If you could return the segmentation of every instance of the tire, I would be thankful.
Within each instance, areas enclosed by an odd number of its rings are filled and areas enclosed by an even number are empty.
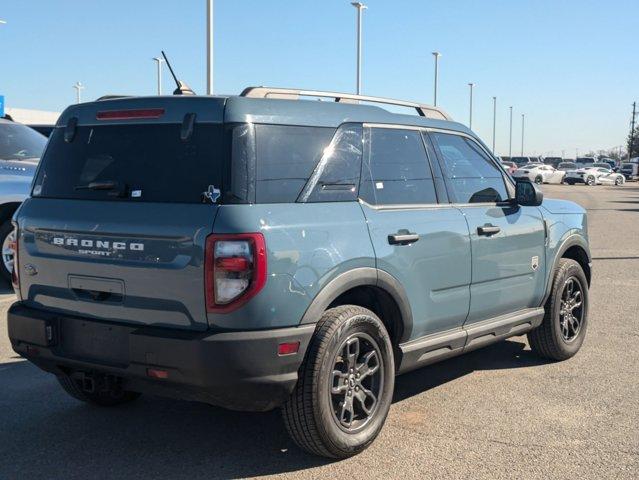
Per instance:
[[[14,258],[14,253],[10,253],[10,249],[8,247],[8,243],[13,237],[14,228],[10,220],[0,225],[0,245],[2,249],[2,257],[0,263],[0,277],[10,284],[12,279],[12,271],[10,268]],[[8,261],[10,256],[10,263]]]
[[[588,283],[582,267],[576,261],[566,258],[561,258],[554,274],[551,294],[545,306],[545,314],[541,325],[527,334],[532,351],[545,358],[558,361],[570,358],[578,352],[582,345],[586,334],[588,322]],[[580,290],[581,306],[572,307],[571,311],[574,316],[580,318],[579,327],[574,329],[574,323],[563,314],[563,309],[566,304],[565,299],[566,290],[569,281],[573,281],[573,288],[578,285]],[[567,338],[566,332],[575,334],[571,338]],[[563,325],[569,327],[564,330]]]
[[[282,409],[285,426],[293,441],[302,449],[313,454],[330,458],[346,458],[360,453],[372,443],[382,429],[391,404],[394,387],[395,367],[391,340],[381,320],[370,310],[358,306],[346,305],[327,310],[319,321],[299,373],[299,379],[295,389]],[[355,342],[359,346],[355,358],[355,372],[350,368],[351,362],[339,360],[351,355],[351,347],[355,352]],[[360,398],[364,397],[364,404],[371,399],[365,391],[376,394],[376,402],[367,405],[371,415],[367,416]],[[367,370],[374,371],[357,380],[353,376]],[[352,405],[349,413],[344,407],[349,397]]]
[[[622,178],[621,177],[617,177],[615,180],[615,185],[618,186],[622,185],[624,182]]]
[[[594,186],[596,183],[595,178],[592,176],[588,176],[586,180],[586,185],[590,186]]]
[[[534,181],[537,185],[539,185],[543,184],[543,177],[541,176],[537,176]]]
[[[575,182],[566,180],[565,183],[571,186],[575,185],[574,184],[574,183]]]
[[[66,374],[61,374],[57,376],[58,381],[64,390],[72,397],[83,402],[103,407],[110,407],[133,401],[140,397],[140,393],[128,391],[117,388],[109,387],[103,384],[97,384],[94,392],[88,392],[82,388],[77,380]]]

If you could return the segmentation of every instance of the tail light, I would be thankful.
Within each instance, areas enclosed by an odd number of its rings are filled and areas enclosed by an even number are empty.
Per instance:
[[[259,233],[247,233],[243,234],[214,234],[207,237],[205,259],[205,288],[207,312],[224,313],[237,309],[257,294],[263,287],[266,281],[266,272],[267,266],[265,241],[263,235]]]

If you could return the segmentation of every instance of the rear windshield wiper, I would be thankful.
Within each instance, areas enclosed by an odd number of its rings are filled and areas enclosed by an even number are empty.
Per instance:
[[[116,181],[101,181],[97,182],[91,182],[87,184],[81,185],[76,185],[73,189],[77,191],[80,190],[102,190],[109,191],[109,195],[118,196],[125,196],[127,189],[127,185]]]

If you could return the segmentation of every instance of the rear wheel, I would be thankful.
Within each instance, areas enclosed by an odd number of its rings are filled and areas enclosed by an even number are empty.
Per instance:
[[[543,182],[543,177],[539,175],[535,178],[535,182],[536,184],[541,185]]]
[[[586,184],[589,186],[591,186],[595,185],[595,177],[593,176],[588,176],[586,180]]]
[[[84,377],[80,379],[68,374],[61,374],[57,376],[58,381],[63,388],[69,395],[78,400],[88,403],[104,407],[114,406],[136,400],[140,395],[140,393],[123,390],[117,382],[105,376],[95,377]]]
[[[580,349],[585,337],[587,326],[588,304],[588,283],[582,268],[576,261],[566,258],[562,258],[554,274],[552,292],[545,306],[545,314],[542,324],[527,335],[532,350],[542,356],[554,360],[565,360],[575,355]]]
[[[313,454],[331,458],[345,458],[361,452],[372,443],[381,430],[389,410],[393,394],[395,369],[392,346],[389,336],[381,320],[371,311],[358,306],[346,305],[327,310],[320,320],[300,370],[298,384],[282,411],[285,425],[294,442],[301,448]]]
[[[621,177],[617,177],[615,180],[615,185],[618,186],[623,184],[624,182],[623,178]]]

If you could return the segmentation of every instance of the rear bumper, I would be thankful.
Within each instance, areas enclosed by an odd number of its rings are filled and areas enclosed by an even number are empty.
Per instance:
[[[55,374],[76,372],[109,374],[121,378],[125,389],[134,391],[203,402],[235,410],[266,411],[282,405],[291,393],[297,381],[297,373],[314,330],[314,325],[271,330],[215,333],[207,332],[190,332],[149,327],[138,327],[64,316],[45,311],[28,308],[17,302],[12,305],[7,316],[9,336],[14,350],[44,370]],[[299,353],[279,357],[277,350],[280,343],[300,341]],[[167,379],[150,378],[148,369],[167,371]]]

